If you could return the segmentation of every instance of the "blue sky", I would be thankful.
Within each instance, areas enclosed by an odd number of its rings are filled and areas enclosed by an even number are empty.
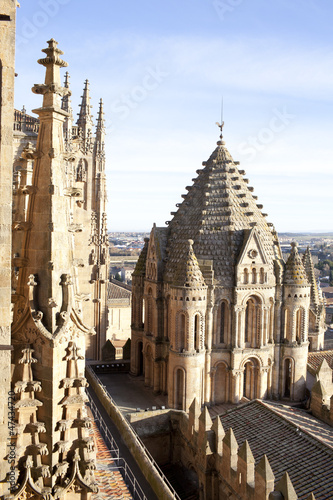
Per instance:
[[[64,52],[63,58],[69,63],[73,110],[77,114],[84,80],[89,78],[95,120],[100,96],[105,103],[108,192],[109,201],[108,220],[109,230],[149,230],[154,222],[163,226],[196,173],[215,147],[219,132],[215,124],[220,118],[221,96],[224,100],[224,138],[233,158],[240,161],[260,202],[279,232],[332,231],[333,138],[333,3],[329,0],[170,0],[125,0],[121,2],[94,0],[22,0],[17,15],[17,34],[15,106],[20,109],[25,105],[28,112],[40,105],[40,97],[31,93],[32,84],[43,82],[44,68],[36,63],[48,39],[55,38]]]

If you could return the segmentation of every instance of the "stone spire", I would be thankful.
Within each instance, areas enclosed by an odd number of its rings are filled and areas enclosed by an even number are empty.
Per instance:
[[[95,146],[96,164],[96,168],[97,172],[104,172],[105,168],[105,130],[104,121],[103,102],[100,98],[99,107],[96,128],[96,141]]]
[[[102,97],[99,102],[99,108],[97,120],[96,131],[96,135],[98,135],[98,133],[104,133],[105,131],[104,115],[103,106],[103,102]]]
[[[307,274],[308,280],[311,286],[311,306],[320,306],[322,303],[319,293],[316,279],[314,269],[311,253],[308,246],[306,250],[303,257],[303,265]]]
[[[91,111],[92,107],[90,103],[89,84],[88,80],[85,80],[83,95],[81,96],[82,100],[80,105],[80,111],[78,115],[79,117],[77,121],[77,124],[82,134],[82,137],[85,139],[91,135],[93,126]]]
[[[309,284],[306,271],[305,271],[302,260],[298,252],[297,247],[298,246],[296,242],[291,242],[291,252],[286,263],[283,283],[287,285],[302,285],[309,286]]]
[[[205,287],[205,282],[196,257],[193,250],[193,240],[189,239],[187,248],[179,262],[177,269],[174,275],[173,285],[179,287],[196,288],[200,288]]]
[[[72,136],[73,112],[71,105],[71,98],[70,100],[71,93],[69,90],[69,79],[70,77],[68,71],[66,71],[65,76],[64,88],[68,89],[68,93],[63,96],[61,108],[69,114],[69,116],[65,118],[64,125],[63,130],[64,128],[64,132],[65,150],[71,150]]]
[[[188,193],[181,197],[185,200],[179,204],[177,212],[172,212],[173,218],[168,224],[170,229],[169,246],[169,259],[166,266],[166,279],[171,282],[175,261],[179,261],[179,256],[186,251],[188,239],[194,239],[194,250],[198,259],[214,259],[214,272],[217,279],[223,278],[224,286],[234,286],[234,274],[233,267],[236,263],[243,243],[245,230],[250,230],[255,227],[260,234],[263,241],[264,249],[271,265],[274,259],[273,244],[277,239],[272,230],[272,224],[267,223],[265,218],[267,214],[261,212],[263,206],[257,203],[257,197],[253,195],[253,188],[248,186],[248,181],[245,177],[245,171],[238,168],[239,162],[234,161],[221,136],[214,151],[207,162],[203,162],[204,168],[196,171],[198,175],[193,181],[192,186],[186,187]]]
[[[37,62],[46,67],[45,84],[36,85],[31,89],[34,93],[43,95],[43,106],[33,111],[39,115],[40,123],[32,181],[33,187],[33,193],[29,200],[27,220],[27,232],[24,245],[28,266],[22,274],[20,284],[24,296],[29,275],[36,277],[28,282],[36,281],[38,285],[38,294],[34,293],[34,303],[31,307],[33,311],[43,317],[43,324],[52,335],[55,331],[59,322],[59,314],[65,306],[63,292],[60,282],[67,282],[67,278],[61,278],[72,274],[73,237],[69,232],[69,211],[66,187],[67,183],[62,154],[64,150],[63,137],[63,122],[70,114],[61,108],[61,98],[70,91],[60,85],[60,68],[68,65],[59,56],[64,53],[58,49],[56,40],[52,39],[48,41],[48,47],[42,51],[48,55]]]

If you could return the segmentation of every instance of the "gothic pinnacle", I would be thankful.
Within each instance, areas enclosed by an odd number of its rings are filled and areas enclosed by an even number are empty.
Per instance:
[[[81,97],[82,100],[81,103],[80,105],[79,103],[80,111],[78,114],[79,118],[78,121],[78,125],[81,120],[86,120],[88,117],[91,118],[91,114],[90,111],[92,106],[90,104],[89,83],[89,82],[87,78],[84,83],[83,95]]]
[[[60,84],[60,77],[59,68],[68,66],[67,62],[64,61],[58,56],[64,54],[61,50],[57,48],[58,43],[53,38],[47,42],[49,46],[41,51],[48,55],[47,57],[39,59],[38,63],[46,67],[45,84],[56,83]]]
[[[99,108],[97,120],[96,131],[104,131],[104,120],[103,101],[101,97],[99,104]]]
[[[62,99],[62,109],[66,111],[71,114],[72,114],[71,102],[70,95],[71,97],[71,93],[69,90],[68,92]],[[64,88],[68,89],[70,88],[69,79],[70,77],[68,71],[66,71],[65,75]]]
[[[90,99],[89,88],[89,82],[86,78],[84,86],[83,95],[81,96],[82,100],[80,105],[80,112],[78,113],[79,119],[78,117],[77,123],[78,127],[82,129],[84,138],[87,134],[88,129],[92,130],[92,120]]]

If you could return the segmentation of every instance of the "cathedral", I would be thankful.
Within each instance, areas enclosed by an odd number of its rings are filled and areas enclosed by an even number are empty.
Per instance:
[[[305,396],[308,351],[323,349],[325,325],[325,311],[323,299],[316,282],[310,249],[301,257],[296,244],[292,245],[287,263],[283,260],[277,234],[272,223],[268,222],[245,173],[229,153],[222,136],[222,124],[220,137],[216,148],[188,188],[166,228],[153,226],[150,236],[146,241],[133,275],[131,367],[133,375],[144,374],[145,384],[157,392],[168,394],[168,403],[171,408],[188,410],[194,398],[201,404],[213,405],[225,402],[237,403],[244,398],[304,400]]]
[[[56,41],[50,38],[39,62],[45,69],[45,82],[33,86],[32,91],[41,97],[41,107],[35,110],[38,119],[13,110],[15,26],[16,1],[0,2],[1,11],[0,22],[2,44],[1,57],[1,194],[0,216],[4,223],[1,229],[2,246],[1,263],[1,356],[0,497],[9,499],[38,498],[89,499],[98,489],[94,476],[95,462],[95,442],[86,406],[85,356],[98,359],[105,341],[107,316],[108,242],[106,214],[106,193],[103,104],[100,100],[95,132],[92,120],[88,80],[85,84],[77,123],[73,123],[68,72],[62,85],[59,69],[67,66]]]
[[[325,358],[319,359],[324,343],[324,302],[316,281],[310,250],[301,255],[293,243],[286,263],[283,259],[276,232],[267,219],[244,173],[228,152],[221,132],[217,147],[189,187],[167,227],[153,226],[133,273],[132,308],[131,375],[143,375],[146,387],[168,396],[168,407],[133,413],[131,422],[142,424],[147,442],[152,438],[154,452],[167,456],[168,464],[197,477],[195,498],[210,499],[284,500],[297,498],[288,470],[302,499],[316,488],[317,499],[325,500],[333,485],[331,448],[292,423],[287,424],[263,400],[301,401],[308,397],[307,375],[312,368],[311,414],[333,425],[332,371]],[[40,97],[41,106],[34,111],[38,119],[14,109],[15,43],[16,0],[0,0],[0,238],[0,498],[6,500],[90,500],[110,497],[112,477],[106,491],[98,492],[101,478],[95,473],[98,442],[86,404],[88,380],[109,415],[116,414],[114,422],[158,498],[179,498],[153,462],[128,420],[122,416],[91,367],[86,368],[86,358],[99,359],[107,335],[108,248],[103,103],[100,99],[95,128],[91,111],[89,82],[85,81],[78,120],[74,122],[68,72],[61,78],[60,69],[67,67],[57,42],[51,37],[38,63],[45,68],[45,82],[33,86],[32,91]],[[212,421],[208,408],[218,404],[246,402]],[[111,453],[102,463],[102,475],[113,468]]]

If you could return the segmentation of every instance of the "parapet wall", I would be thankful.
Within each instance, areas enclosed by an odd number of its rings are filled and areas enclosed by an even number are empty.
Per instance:
[[[164,500],[168,500],[175,499],[174,493],[169,488],[165,481],[161,477],[147,454],[138,437],[128,422],[117,407],[93,373],[91,367],[86,367],[86,377],[101,403],[114,422],[122,436],[124,441],[131,452],[142,472],[153,489],[159,499]]]

